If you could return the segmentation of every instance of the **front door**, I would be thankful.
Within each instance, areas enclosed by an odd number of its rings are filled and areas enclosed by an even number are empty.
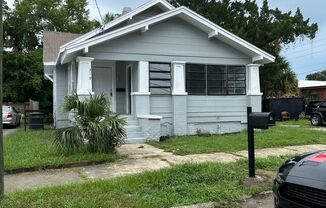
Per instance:
[[[113,93],[112,86],[112,74],[113,72],[112,67],[93,67],[92,70],[93,86],[93,90],[96,95],[100,95],[104,93],[110,102],[112,107],[112,98],[113,96],[112,91]]]

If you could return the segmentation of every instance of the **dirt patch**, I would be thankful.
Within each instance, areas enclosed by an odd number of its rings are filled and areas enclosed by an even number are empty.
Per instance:
[[[266,192],[258,195],[254,197],[249,199],[242,203],[240,207],[245,208],[274,208],[274,200],[272,192],[270,191],[271,192]]]
[[[22,168],[12,169],[6,170],[4,171],[5,175],[18,174],[18,173],[33,172],[45,170],[59,169],[63,169],[80,167],[97,165],[101,164],[110,163],[110,161],[104,160],[102,161],[88,161],[64,164],[52,165],[39,166],[26,168]]]
[[[218,208],[219,206],[217,203],[213,202],[208,202],[210,203],[206,203],[194,205],[185,206],[175,207],[171,207],[174,208]]]

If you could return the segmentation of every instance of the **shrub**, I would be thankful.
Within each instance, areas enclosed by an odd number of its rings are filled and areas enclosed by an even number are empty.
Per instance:
[[[103,153],[112,152],[114,148],[124,143],[124,138],[126,137],[126,133],[125,129],[126,121],[118,115],[111,112],[109,103],[104,94],[100,95],[90,95],[90,97],[81,99],[75,94],[74,95],[67,97],[65,102],[64,109],[67,112],[74,112],[74,117],[75,121],[73,126],[65,128],[59,129],[56,132],[54,143],[60,152],[67,152],[78,151],[86,148],[90,151]]]

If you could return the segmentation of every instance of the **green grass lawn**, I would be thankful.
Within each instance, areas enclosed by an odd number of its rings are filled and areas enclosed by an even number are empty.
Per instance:
[[[218,152],[232,152],[247,149],[247,132],[243,132],[239,133],[222,135],[214,135],[206,137],[194,136],[188,136],[174,137],[162,142],[150,142],[150,144],[157,147],[173,153],[181,155],[205,153]],[[312,130],[309,128],[300,127],[298,128],[292,127],[276,126],[269,129],[255,132],[255,148],[267,148],[298,145],[315,144],[326,144],[326,132]],[[304,124],[306,122],[298,121],[299,123]]]
[[[209,202],[214,201],[226,207],[237,207],[239,202],[249,195],[256,194],[271,189],[271,182],[261,183],[257,186],[253,187],[249,187],[243,184],[243,182],[247,176],[247,161],[243,160],[238,162],[229,164],[208,163],[200,164],[188,164],[176,166],[171,168],[108,180],[97,181],[93,182],[87,182],[71,185],[52,187],[13,193],[8,194],[0,203],[0,208],[66,208],[76,207],[98,208],[125,207],[132,208],[167,207]],[[276,170],[286,158],[271,158],[257,160],[257,167],[269,170]]]
[[[310,120],[306,119],[301,119],[297,120],[292,120],[279,122],[278,121],[276,125],[292,125],[306,127],[313,128],[313,127],[310,122]]]
[[[118,156],[114,153],[110,154],[105,154],[91,153],[85,152],[68,155],[60,155],[52,145],[53,138],[54,134],[54,130],[37,131],[33,131],[29,130],[25,132],[23,129],[19,129],[18,131],[12,134],[5,137],[4,142],[4,152],[5,170],[9,170],[25,168],[51,166],[66,164],[76,163],[88,161],[106,161],[111,162],[117,160]]]

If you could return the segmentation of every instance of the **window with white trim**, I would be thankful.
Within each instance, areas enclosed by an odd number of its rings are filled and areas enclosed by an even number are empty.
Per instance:
[[[246,95],[246,70],[245,66],[219,65],[188,64],[186,66],[186,88],[189,95]]]

